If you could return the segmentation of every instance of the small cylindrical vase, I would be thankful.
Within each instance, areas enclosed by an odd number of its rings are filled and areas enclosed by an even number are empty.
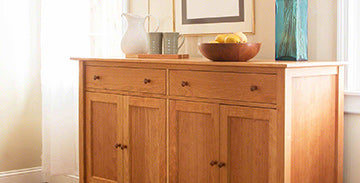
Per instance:
[[[276,60],[301,61],[308,60],[308,0],[276,0]]]

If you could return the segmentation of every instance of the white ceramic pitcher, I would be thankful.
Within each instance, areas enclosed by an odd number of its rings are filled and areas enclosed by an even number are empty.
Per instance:
[[[148,51],[148,41],[147,34],[145,30],[145,26],[144,26],[146,19],[148,19],[153,15],[148,15],[144,17],[138,15],[127,13],[123,13],[122,16],[126,18],[128,25],[128,26],[127,30],[122,39],[121,43],[121,47],[122,51],[126,54],[146,54]],[[159,28],[159,24],[160,24],[158,19],[154,17],[156,19],[157,23],[156,30],[155,28],[154,32],[157,32]]]

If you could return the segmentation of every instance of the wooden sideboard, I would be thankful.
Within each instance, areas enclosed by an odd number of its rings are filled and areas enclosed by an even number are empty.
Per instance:
[[[80,183],[216,183],[343,183],[343,91],[344,69],[342,64],[337,62],[277,62],[273,61],[229,62],[214,62],[194,59],[182,60],[111,59],[97,58],[71,58],[80,62]]]

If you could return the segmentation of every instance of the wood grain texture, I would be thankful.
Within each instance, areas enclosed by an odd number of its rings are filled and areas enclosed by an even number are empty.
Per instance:
[[[282,150],[276,148],[281,141],[279,141],[276,111],[269,109],[262,109],[233,106],[221,106],[220,111],[220,142],[221,162],[225,162],[226,166],[220,169],[221,181],[223,183],[235,183],[242,182],[251,183],[264,182],[275,183],[282,182],[280,174],[282,166],[279,163],[283,157],[281,155]]]
[[[311,62],[298,64],[294,63],[251,62],[242,64],[234,63],[214,63],[206,61],[154,60],[148,61],[141,59],[86,59],[80,62],[80,112],[79,116],[80,134],[80,183],[147,182],[241,182],[300,183],[315,182],[326,183],[331,182],[342,183],[343,175],[343,82],[344,76],[342,63]],[[98,84],[95,89],[87,82],[99,67],[106,76],[107,87]],[[145,74],[152,74],[164,84],[160,87],[141,88]],[[107,146],[116,141],[129,147],[115,153]],[[225,163],[225,167],[210,166],[212,160]],[[260,88],[251,94],[250,88],[253,83]],[[181,87],[182,80],[188,81],[189,86]],[[96,141],[103,138],[105,142]],[[115,156],[115,161],[109,162]]]
[[[86,115],[85,117],[86,112],[85,111],[86,107],[85,88],[84,86],[85,82],[84,77],[85,79],[85,69],[83,61],[79,61],[79,181],[80,183],[84,183],[86,181],[85,170],[85,161],[86,163],[85,156],[85,137],[85,123]]]
[[[154,64],[177,65],[191,65],[214,66],[221,66],[244,67],[256,67],[279,68],[297,68],[310,67],[331,66],[335,66],[344,65],[347,63],[332,61],[311,61],[301,62],[285,61],[265,60],[267,59],[261,60],[254,60],[247,62],[214,62],[207,59],[202,58],[180,59],[149,59],[129,58],[123,59],[125,58],[76,58],[74,57],[70,60],[80,60],[86,62],[107,62],[130,63],[137,63]]]
[[[284,106],[284,110],[282,115],[284,116],[284,126],[285,124],[284,131],[284,182],[286,183],[290,183],[291,181],[291,161],[292,155],[291,157],[292,147],[292,86],[291,88],[292,82],[292,78],[291,74],[293,73],[287,69],[283,71],[285,76],[284,79]]]
[[[136,91],[140,92],[149,93],[165,94],[165,70],[150,69],[136,68],[138,69],[122,68],[98,67],[86,66],[86,88],[97,88],[111,90],[117,90]],[[147,83],[143,81],[147,79],[151,81]],[[94,79],[95,76],[98,76],[98,78]]]
[[[344,79],[344,66],[339,66],[338,69],[336,93],[336,122],[335,126],[336,130],[336,136],[335,134],[336,140],[336,152],[335,156],[336,160],[336,179],[337,183],[342,183],[343,181],[343,173],[344,151]]]
[[[337,84],[335,75],[330,75],[326,76],[300,77],[292,77],[292,122],[291,126],[292,130],[291,159],[291,183],[314,183],[312,182],[327,183],[336,182],[336,159],[335,155],[336,151],[336,139],[335,135],[336,125],[335,113],[336,101],[336,88]]]
[[[170,101],[170,121],[169,127],[170,135],[169,139],[170,157],[170,182],[173,183],[205,183],[203,182],[212,183],[219,182],[219,169],[215,166],[210,165],[210,161],[219,161],[219,105],[215,104],[198,103],[179,101]]]
[[[152,183],[162,183],[166,182],[166,105],[166,101],[163,99],[158,99],[134,97],[125,96],[124,99],[123,117],[124,133],[124,144],[128,146],[124,151],[124,182],[141,183],[145,182]]]
[[[286,98],[286,70],[281,69],[277,69],[277,82],[276,86],[277,100],[276,105],[277,103],[276,112],[277,117],[276,122],[276,126],[277,144],[275,148],[271,148],[270,151],[277,151],[275,152],[271,152],[277,154],[276,163],[270,163],[273,164],[277,164],[277,168],[272,168],[270,171],[270,175],[274,175],[276,175],[272,181],[275,182],[286,182],[285,179],[285,172],[286,174],[285,165],[286,160],[285,162],[286,157],[285,155],[286,151],[285,140],[286,137],[285,132],[285,119],[286,115],[285,110],[286,102],[285,104]],[[270,176],[270,180],[271,179],[273,178]]]
[[[256,74],[234,73],[212,72],[178,71],[174,71],[170,70],[170,96],[192,96],[204,98],[210,98],[225,99],[243,101],[265,103],[276,103],[276,75]],[[182,82],[188,82],[188,86],[182,86]],[[257,89],[253,91],[251,89],[254,85]]]
[[[120,117],[121,100],[120,96],[112,95],[98,94],[86,93],[86,122],[85,126],[86,130],[85,137],[86,135],[86,180],[90,183],[114,183],[119,181],[122,179],[118,174],[121,168],[122,160],[121,154],[115,146],[115,144],[121,143],[121,139],[122,135],[120,125]]]
[[[150,59],[189,59],[189,54],[138,54],[136,55],[132,54],[130,55],[126,55],[126,58],[133,58]]]
[[[190,64],[186,64],[187,62],[182,63],[184,64],[175,64],[171,61],[166,62],[169,64],[153,63],[151,61],[147,62],[118,62],[96,61],[88,61],[83,63],[87,66],[100,66],[115,67],[138,68],[142,68],[163,69],[180,70],[195,71],[199,71],[228,72],[251,73],[259,73],[274,74],[278,71],[276,70],[282,68],[272,67],[254,67],[238,66],[229,64],[219,65],[221,64],[213,65],[208,65],[204,64],[202,65]]]
[[[202,55],[211,60],[216,61],[238,61],[245,62],[253,58],[257,55],[260,50],[261,47],[261,43],[202,43],[199,45],[199,49],[202,54]]]
[[[216,103],[222,103],[232,105],[236,105],[254,107],[271,108],[275,109],[277,108],[277,104],[263,103],[250,102],[246,101],[242,101],[226,100],[222,99],[202,98],[197,97],[179,96],[172,96],[166,95],[168,96],[157,94],[153,94],[137,92],[120,91],[110,90],[112,91],[107,90],[97,89],[86,89],[87,92],[98,93],[116,94],[130,96],[138,96],[152,98],[158,98],[174,100],[192,101],[195,102]]]

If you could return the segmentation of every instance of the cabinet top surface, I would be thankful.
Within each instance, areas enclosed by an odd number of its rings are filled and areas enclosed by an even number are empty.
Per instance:
[[[246,62],[217,62],[211,61],[207,59],[201,58],[179,59],[150,59],[128,58],[98,58],[82,57],[84,58],[76,57],[72,57],[71,60],[76,60],[90,62],[110,62],[133,63],[142,63],[163,64],[186,65],[223,66],[251,67],[275,67],[279,68],[306,67],[329,66],[345,65],[345,62],[329,61],[286,61],[264,60],[253,60]]]

